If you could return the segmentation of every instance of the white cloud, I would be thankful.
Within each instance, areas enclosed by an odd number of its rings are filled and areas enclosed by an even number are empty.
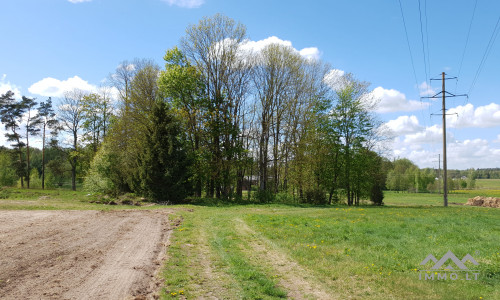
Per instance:
[[[401,116],[394,120],[391,120],[382,125],[389,129],[394,135],[398,136],[408,134],[413,134],[421,131],[425,128],[420,125],[418,120],[416,116],[412,115],[413,116]]]
[[[405,136],[404,142],[410,144],[436,144],[442,142],[442,126],[434,125],[430,127],[426,127],[423,131],[412,134],[409,134]],[[455,140],[453,134],[447,131],[447,143],[451,142]]]
[[[300,55],[308,59],[313,60],[319,60],[319,59],[321,55],[319,49],[316,47],[310,47],[306,48],[303,48],[303,49],[299,51]]]
[[[50,97],[50,96],[57,97],[62,97],[65,91],[70,91],[76,89],[92,92],[96,91],[96,86],[90,84],[86,81],[77,76],[76,76],[63,80],[59,80],[54,78],[48,77],[41,80],[35,83],[28,88],[28,91],[33,94]]]
[[[381,87],[377,87],[371,92],[375,99],[379,101],[375,109],[376,112],[383,113],[420,110],[426,108],[430,105],[429,103],[413,100],[408,100],[405,95],[405,94],[393,89],[385,89]]]
[[[484,106],[480,106],[475,109],[473,105],[469,103],[464,106],[459,106],[452,108],[448,110],[448,114],[454,114],[452,115],[448,115],[447,118],[448,126],[452,128],[465,128],[469,127],[478,128],[483,128],[500,126],[500,105],[493,103]]]
[[[13,92],[16,99],[21,99],[22,95],[20,91],[20,87],[16,86],[18,85],[13,84],[8,81],[6,81],[7,76],[6,74],[2,74],[0,82],[0,95],[6,94],[5,93],[9,90]]]
[[[329,86],[334,90],[340,89],[343,85],[342,81],[342,77],[345,75],[345,71],[337,69],[331,69],[325,76],[323,80]]]
[[[204,4],[205,0],[162,0],[168,3],[171,6],[175,5],[183,8],[197,8]]]
[[[93,0],[91,0],[67,0],[70,2],[74,4],[78,3],[89,2]]]
[[[314,47],[307,47],[300,50],[293,47],[292,42],[287,40],[283,40],[275,36],[272,36],[265,39],[257,41],[248,40],[244,42],[240,45],[240,49],[244,52],[251,54],[251,53],[256,54],[263,50],[267,46],[271,44],[277,44],[292,48],[292,49],[298,53],[303,57],[309,59],[316,60],[320,58],[321,54],[318,48]]]
[[[422,82],[419,86],[420,96],[432,96],[436,95],[437,91],[429,85],[428,84],[427,82]]]

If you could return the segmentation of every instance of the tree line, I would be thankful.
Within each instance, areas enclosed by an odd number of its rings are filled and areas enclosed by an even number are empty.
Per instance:
[[[188,27],[178,46],[166,51],[164,69],[149,60],[123,61],[109,79],[118,92],[118,100],[113,102],[109,88],[90,93],[77,90],[66,92],[56,110],[52,108],[51,99],[39,104],[32,99],[18,102],[10,91],[0,101],[2,121],[9,132],[7,137],[12,143],[12,155],[18,155],[13,165],[16,174],[29,189],[30,155],[29,138],[43,132],[42,154],[45,150],[46,130],[51,131],[50,149],[59,153],[58,159],[63,159],[70,170],[72,188],[76,189],[77,179],[83,177],[84,188],[93,193],[115,194],[132,192],[154,201],[180,202],[189,197],[214,197],[227,200],[254,200],[263,202],[284,199],[319,204],[325,204],[344,201],[349,205],[358,205],[365,199],[381,205],[388,171],[386,160],[375,151],[375,145],[380,139],[379,124],[372,112],[375,103],[367,82],[360,81],[351,74],[338,74],[327,64],[319,60],[305,58],[289,45],[271,44],[258,51],[252,51],[245,46],[248,40],[245,25],[218,13]],[[36,108],[38,112],[33,116],[29,113]]]

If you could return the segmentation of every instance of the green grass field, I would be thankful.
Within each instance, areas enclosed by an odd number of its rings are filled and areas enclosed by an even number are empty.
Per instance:
[[[170,218],[178,220],[179,225],[172,235],[163,274],[165,282],[161,298],[174,299],[224,298],[229,299],[276,299],[280,298],[311,299],[500,299],[500,209],[463,206],[450,204],[447,208],[442,207],[442,195],[397,193],[387,192],[383,207],[364,206],[358,207],[337,206],[323,207],[303,207],[277,204],[261,205],[173,205],[174,214]],[[0,199],[0,209],[139,209],[133,206],[113,206],[90,203],[86,193],[65,191],[13,190],[9,199]],[[458,280],[436,280],[423,280],[433,274],[425,271],[433,264],[419,265],[430,253],[438,259],[451,250],[460,260],[468,253],[480,264],[475,266],[467,262],[466,266],[480,273],[476,281],[472,272],[458,272]],[[486,194],[495,194],[492,190],[476,190],[450,194],[449,203],[464,203],[479,192]],[[163,206],[146,207],[152,209]]]

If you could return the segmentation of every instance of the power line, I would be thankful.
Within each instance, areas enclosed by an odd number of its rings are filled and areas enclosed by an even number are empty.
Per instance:
[[[420,23],[420,29],[421,35],[422,49],[424,60],[425,78],[426,83],[428,79],[427,65],[427,61],[425,51],[425,47],[423,31],[422,17],[421,6],[421,2],[420,0],[418,1],[419,7],[419,13],[420,19],[419,17]]]
[[[480,63],[468,93],[470,95],[471,92],[473,88],[474,88],[480,73],[481,72],[485,62],[490,53],[497,36],[499,31],[498,30],[498,26],[500,22],[500,17],[499,17],[493,31],[491,36]]]
[[[427,0],[425,0],[424,4],[425,22],[426,40],[427,57],[427,61],[429,73],[431,72],[430,64],[430,60],[429,41],[428,27],[427,8]],[[429,81],[429,86],[430,84],[430,79]]]
[[[464,49],[462,55],[459,68],[458,77],[460,76],[464,58],[468,44],[469,39],[472,25],[475,14],[477,3],[478,1],[476,0],[475,2],[473,11],[469,26],[467,35]]]
[[[418,82],[414,64],[413,57],[409,40],[408,35],[406,24],[403,11],[401,0],[397,0],[399,1],[400,11],[402,16],[405,33],[408,47],[410,55],[413,72],[417,88],[418,90]]]

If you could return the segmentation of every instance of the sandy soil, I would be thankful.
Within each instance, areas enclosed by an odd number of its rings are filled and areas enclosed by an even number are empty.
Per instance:
[[[158,210],[154,211],[112,211],[108,212],[94,211],[0,211],[0,299],[156,299],[161,282],[157,275],[162,263],[171,232],[168,218],[169,210]]]

